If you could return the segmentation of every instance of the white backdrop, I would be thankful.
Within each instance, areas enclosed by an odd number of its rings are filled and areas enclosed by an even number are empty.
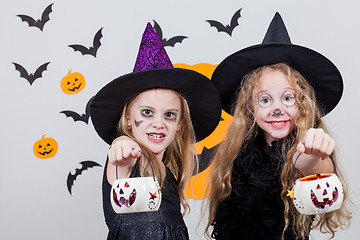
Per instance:
[[[338,232],[334,239],[357,239],[360,234],[359,203],[360,188],[356,176],[360,167],[356,141],[359,134],[358,120],[360,115],[357,103],[360,90],[358,73],[360,65],[359,55],[360,27],[359,3],[354,0],[345,1],[335,0],[304,0],[300,1],[282,0],[236,0],[187,0],[175,1],[155,0],[151,1],[91,0],[17,0],[9,1],[1,0],[0,17],[1,36],[0,41],[1,90],[0,97],[1,106],[0,129],[0,239],[8,240],[29,239],[45,240],[50,239],[105,239],[107,231],[102,213],[101,194],[101,183],[103,167],[93,167],[79,175],[73,185],[71,195],[67,187],[67,178],[70,171],[74,174],[81,161],[93,161],[103,166],[108,146],[99,138],[93,129],[91,122],[74,121],[60,112],[66,110],[84,113],[87,102],[103,85],[118,76],[132,71],[140,40],[147,22],[153,24],[153,20],[160,24],[165,38],[180,35],[189,37],[180,43],[166,49],[173,63],[195,64],[200,63],[218,64],[228,55],[242,48],[261,42],[269,24],[276,11],[282,15],[293,43],[314,49],[331,59],[338,67],[344,79],[344,94],[338,106],[324,119],[335,137],[340,161],[350,187],[350,196],[354,203],[352,226],[347,230]],[[83,73],[87,84],[81,92],[71,95],[65,94],[60,87],[60,81],[70,71]],[[55,156],[47,159],[38,159],[33,152],[33,146],[44,134],[55,139],[59,149]],[[201,201],[190,199],[192,210],[185,220],[189,228],[191,239],[204,239],[202,235],[203,223],[198,226]],[[214,19],[228,24],[234,12],[242,7],[242,15],[231,37],[225,33],[216,31],[206,20]],[[74,44],[91,45],[95,34],[101,27],[103,36],[96,57],[75,52],[67,45]],[[17,15],[23,14],[39,18],[46,7],[53,2],[50,18],[42,31],[23,22]],[[45,62],[50,62],[45,72],[31,86],[16,70],[12,62],[16,62],[32,73]],[[311,239],[327,239],[314,231]]]

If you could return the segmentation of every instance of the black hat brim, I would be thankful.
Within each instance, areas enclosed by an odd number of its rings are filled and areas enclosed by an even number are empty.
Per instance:
[[[272,44],[261,44],[252,46],[241,50],[229,56],[222,61],[215,70],[212,76],[212,81],[218,91],[222,102],[222,108],[229,113],[231,113],[231,104],[235,102],[237,91],[245,75],[249,72],[261,66],[279,63],[285,63],[301,73],[313,88],[315,92],[318,105],[322,108],[324,115],[333,110],[340,100],[343,92],[343,81],[340,73],[336,66],[327,58],[321,54],[308,48],[291,44],[284,44],[274,43]]]
[[[115,79],[102,88],[95,96],[90,107],[91,120],[97,133],[103,140],[109,144],[118,136],[117,127],[124,107],[127,102],[143,91],[155,88],[165,88],[173,90],[179,93],[187,100],[190,111],[190,115],[195,132],[197,141],[204,139],[217,127],[221,114],[221,105],[219,97],[215,88],[209,79],[200,73],[191,70],[178,68],[161,68],[130,73],[119,77]]]

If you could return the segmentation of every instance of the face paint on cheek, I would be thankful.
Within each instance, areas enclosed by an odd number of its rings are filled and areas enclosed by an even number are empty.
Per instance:
[[[270,129],[270,123],[267,123],[268,132],[271,136],[272,134],[272,133]]]
[[[143,120],[138,120],[140,121],[134,120],[135,126],[138,127],[145,121]]]

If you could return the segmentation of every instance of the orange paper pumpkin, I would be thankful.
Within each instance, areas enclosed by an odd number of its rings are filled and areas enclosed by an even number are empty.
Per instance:
[[[68,75],[67,75],[62,79],[60,84],[62,89],[64,93],[71,95],[71,94],[75,94],[83,90],[85,86],[85,79],[83,75],[81,73],[77,72],[71,73],[71,70],[69,70]]]
[[[40,140],[36,141],[34,145],[33,146],[33,151],[36,157],[40,158],[41,159],[45,159],[53,157],[57,153],[58,149],[58,145],[54,138],[50,138],[52,137],[45,138],[45,134],[46,135],[45,133]]]

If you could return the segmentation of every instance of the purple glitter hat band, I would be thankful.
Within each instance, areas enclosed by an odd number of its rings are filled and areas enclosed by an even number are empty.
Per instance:
[[[141,40],[139,51],[133,72],[137,72],[139,71],[152,69],[163,68],[174,68],[162,44],[155,31],[150,23],[148,23]]]

